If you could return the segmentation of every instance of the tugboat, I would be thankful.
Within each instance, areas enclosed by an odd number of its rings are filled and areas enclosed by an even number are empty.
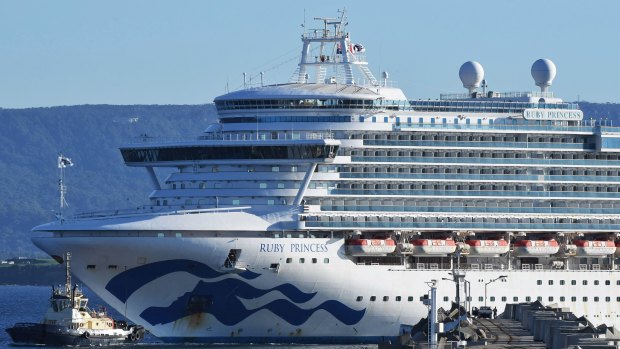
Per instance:
[[[52,287],[52,294],[50,300],[50,305],[41,323],[18,323],[6,330],[16,344],[32,344],[56,346],[90,346],[94,345],[103,346],[138,342],[144,337],[145,329],[138,325],[129,325],[124,321],[115,321],[108,315],[103,307],[98,310],[92,310],[87,306],[88,300],[76,284],[72,288],[70,270],[70,252],[65,254],[66,272],[66,282],[65,287]]]

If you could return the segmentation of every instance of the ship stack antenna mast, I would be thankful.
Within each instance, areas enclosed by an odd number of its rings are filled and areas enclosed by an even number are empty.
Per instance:
[[[64,183],[64,172],[65,168],[69,166],[73,166],[71,159],[63,156],[61,152],[58,157],[59,179],[58,186],[59,190],[60,202],[60,210],[57,216],[58,220],[62,223],[64,220],[64,208],[68,205],[65,198],[67,189],[66,185]]]
[[[65,294],[70,298],[68,299],[73,299],[71,292],[72,292],[71,286],[72,284],[70,270],[70,263],[71,253],[66,251],[65,256],[66,277]]]

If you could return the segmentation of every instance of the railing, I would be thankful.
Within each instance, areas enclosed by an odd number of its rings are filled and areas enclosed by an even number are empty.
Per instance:
[[[276,137],[272,137],[270,131],[259,131],[251,137],[245,137],[245,134],[232,134],[210,133],[197,137],[153,137],[145,135],[132,138],[126,143],[131,145],[149,143],[163,144],[180,143],[199,143],[203,141],[234,142],[261,141],[270,142],[292,140],[313,140],[334,139],[334,134],[328,131],[324,132],[304,132],[278,133]]]
[[[416,196],[433,196],[437,197],[450,196],[455,196],[468,197],[472,196],[495,197],[543,197],[548,198],[557,197],[566,198],[581,197],[604,198],[616,198],[620,199],[620,193],[616,192],[594,192],[558,191],[515,191],[493,190],[429,190],[383,189],[328,189],[329,195],[362,195],[366,196],[387,195]]]
[[[478,130],[493,131],[525,131],[530,132],[534,131],[555,132],[576,132],[594,134],[597,128],[596,126],[564,126],[542,125],[528,125],[506,124],[481,125],[475,124],[466,124],[463,120],[463,123],[456,124],[452,123],[437,123],[433,124],[423,123],[402,123],[399,125],[394,125],[395,129],[405,131],[409,130],[422,129],[455,130],[463,130],[474,131]],[[605,132],[620,132],[620,127],[604,127]]]
[[[88,212],[78,213],[66,220],[92,219],[114,217],[126,217],[150,215],[151,216],[165,216],[178,215],[197,214],[212,213],[231,212],[244,211],[250,208],[250,206],[241,206],[237,207],[217,208],[207,209],[185,210],[172,210],[160,211],[155,211],[151,209],[131,209],[111,210],[107,210]]]
[[[538,214],[542,213],[557,214],[595,214],[620,215],[620,208],[578,208],[556,207],[551,208],[547,207],[480,207],[472,206],[454,207],[432,206],[378,205],[321,205],[321,211],[367,212],[408,212],[431,213],[534,213]]]
[[[527,158],[490,158],[468,157],[412,157],[390,156],[351,156],[352,162],[381,162],[404,163],[448,163],[452,164],[456,163],[463,164],[473,163],[490,164],[507,164],[530,165],[582,165],[601,166],[620,165],[620,160],[578,159],[579,160],[567,159],[549,159]]]
[[[306,220],[304,222],[306,227],[323,228],[354,228],[407,229],[430,229],[453,230],[472,230],[476,229],[495,230],[546,231],[615,231],[620,230],[620,222],[611,224],[607,223],[514,223],[478,222],[407,222],[373,221],[369,222],[353,221],[314,221]]]
[[[420,179],[469,181],[473,180],[490,181],[521,181],[554,182],[574,181],[585,182],[620,182],[620,176],[593,176],[549,175],[525,175],[471,174],[455,174],[433,173],[423,174],[415,173],[411,174],[407,173],[363,172],[343,172],[339,174],[340,178],[366,178],[389,179]]]
[[[595,144],[589,143],[563,143],[541,142],[504,142],[484,141],[480,142],[474,141],[470,142],[464,141],[410,141],[388,140],[364,140],[363,142],[365,146],[379,146],[418,147],[422,146],[431,147],[457,147],[466,149],[475,148],[489,148],[493,147],[498,148],[511,148],[528,149],[532,148],[551,149],[557,148],[560,149],[577,149],[581,150],[585,149],[590,150],[595,149]]]

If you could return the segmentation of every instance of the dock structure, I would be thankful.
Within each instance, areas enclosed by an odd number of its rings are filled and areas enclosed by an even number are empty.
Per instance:
[[[567,309],[550,306],[545,306],[538,302],[531,303],[507,304],[503,313],[498,317],[493,319],[485,318],[473,318],[466,321],[471,324],[465,326],[465,330],[461,329],[464,335],[476,333],[480,338],[474,341],[463,342],[451,341],[444,337],[440,338],[435,346],[425,342],[404,342],[400,345],[385,346],[379,345],[379,348],[440,349],[456,348],[497,349],[519,348],[536,349],[553,349],[620,348],[620,331],[605,325],[595,326],[584,317],[578,317]]]

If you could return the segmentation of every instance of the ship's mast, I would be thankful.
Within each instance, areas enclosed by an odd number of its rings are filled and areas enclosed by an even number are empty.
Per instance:
[[[351,85],[356,83],[353,71],[353,67],[357,68],[368,84],[378,87],[378,82],[368,68],[364,53],[363,46],[353,44],[346,30],[347,21],[346,12],[342,9],[340,18],[317,17],[313,19],[323,22],[323,29],[311,29],[302,35],[303,48],[300,61],[296,72],[291,80],[295,83],[310,83],[309,70],[315,69],[315,83],[338,83]],[[337,75],[327,78],[327,68],[333,68]],[[316,44],[318,48],[312,46]]]
[[[71,253],[66,251],[65,256],[65,262],[66,276],[65,293],[69,298],[69,299],[73,300],[71,287],[72,283],[70,271],[70,265]]]
[[[64,220],[64,208],[68,205],[65,198],[66,193],[67,189],[66,185],[64,183],[64,169],[68,166],[73,166],[71,159],[63,156],[61,152],[58,157],[59,178],[58,185],[59,194],[60,200],[60,210],[57,216],[58,220],[62,223]]]

